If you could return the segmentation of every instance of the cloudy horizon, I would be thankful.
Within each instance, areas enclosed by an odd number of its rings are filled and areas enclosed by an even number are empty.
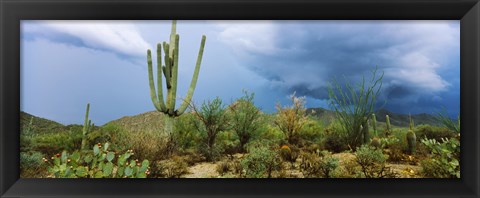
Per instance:
[[[370,71],[377,66],[384,75],[380,99],[388,101],[384,108],[397,113],[413,114],[424,113],[432,114],[446,107],[450,116],[454,117],[459,113],[460,101],[460,21],[177,21],[177,29],[180,39],[178,98],[185,96],[192,76],[202,34],[207,37],[203,59],[193,101],[197,103],[219,96],[226,104],[241,96],[244,89],[255,93],[255,104],[267,112],[275,112],[275,105],[277,101],[284,105],[289,104],[288,96],[294,92],[299,96],[306,96],[308,107],[328,108],[328,83],[336,79],[341,80],[345,78],[352,82],[358,81],[363,75],[370,77]],[[130,116],[154,110],[149,94],[146,58],[146,51],[160,42],[168,40],[171,21],[35,21],[23,20],[21,24],[21,111],[66,124],[82,124],[86,103],[91,103],[90,117],[95,124],[101,125],[124,116]]]

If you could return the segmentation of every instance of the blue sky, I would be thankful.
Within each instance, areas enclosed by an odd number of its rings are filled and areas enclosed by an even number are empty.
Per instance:
[[[335,79],[347,78],[354,82],[370,72],[377,65],[385,74],[380,98],[388,100],[385,108],[398,113],[434,113],[445,107],[451,116],[458,114],[460,102],[460,26],[459,21],[177,21],[177,31],[180,35],[178,98],[185,97],[192,76],[202,34],[208,36],[199,77],[193,100],[198,103],[218,96],[228,103],[241,96],[243,88],[256,93],[255,104],[265,111],[274,112],[275,103],[289,104],[288,96],[294,92],[299,96],[307,96],[307,107],[328,107],[328,83]],[[146,51],[160,42],[168,40],[171,21],[21,21],[21,110],[39,116],[65,124],[82,123],[86,104],[91,103],[90,118],[98,125],[123,117],[155,110],[150,100],[146,60]]]

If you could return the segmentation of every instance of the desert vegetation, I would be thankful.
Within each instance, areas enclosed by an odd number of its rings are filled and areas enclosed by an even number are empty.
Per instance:
[[[26,178],[460,178],[460,117],[453,119],[443,111],[429,117],[433,122],[420,116],[395,114],[382,109],[382,102],[377,99],[382,86],[383,72],[377,68],[358,82],[341,82],[333,80],[328,91],[331,110],[320,108],[306,108],[306,98],[292,93],[289,104],[276,103],[276,112],[265,112],[255,105],[255,93],[243,90],[243,95],[229,103],[217,97],[204,101],[192,101],[199,74],[206,38],[202,37],[194,73],[186,97],[181,99],[182,103],[176,108],[178,72],[179,38],[174,20],[169,43],[157,44],[157,82],[155,86],[151,50],[147,52],[148,75],[151,98],[155,111],[111,121],[101,126],[95,126],[89,118],[96,108],[87,104],[83,125],[64,125],[22,112],[21,117],[20,153],[21,177]],[[164,86],[167,94],[164,100]]]

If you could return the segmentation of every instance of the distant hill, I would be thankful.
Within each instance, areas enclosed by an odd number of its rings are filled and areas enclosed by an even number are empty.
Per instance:
[[[158,130],[163,128],[164,113],[156,111],[151,111],[132,116],[126,116],[119,119],[113,120],[105,124],[104,126],[110,124],[120,126],[131,132],[153,130]],[[67,131],[74,127],[80,127],[83,125],[68,125],[66,126],[57,122],[32,115],[25,112],[21,112],[21,131],[30,123],[30,119],[34,118],[32,123],[35,133],[45,133]],[[385,115],[390,115],[390,120],[392,125],[403,127],[408,127],[409,123],[409,116],[405,114],[397,114],[384,109],[382,109],[376,112],[377,122],[385,122]],[[333,111],[322,108],[307,108],[306,112],[308,115],[316,117],[328,124],[335,119],[335,112]],[[416,125],[424,124],[433,125],[439,125],[434,116],[425,113],[419,114],[412,115]]]
[[[133,132],[140,131],[155,130],[162,129],[164,124],[163,120],[165,115],[163,113],[156,111],[151,111],[132,116],[126,116],[119,119],[114,120],[107,123],[103,126],[111,124],[122,127],[128,131]]]
[[[391,124],[396,126],[405,127],[409,127],[409,115],[405,114],[400,114],[391,112],[385,109],[380,109],[375,113],[376,115],[377,121],[381,122],[385,122],[386,118],[385,119],[386,115],[389,115]],[[322,108],[307,108],[306,112],[309,115],[317,117],[322,120],[330,122],[335,118],[335,111],[329,110]],[[431,125],[439,125],[438,121],[437,121],[433,115],[424,113],[418,114],[411,115],[416,125],[426,124]]]
[[[27,127],[30,123],[31,120],[32,122],[32,129],[33,127],[35,133],[43,134],[44,133],[57,132],[66,130],[67,128],[66,126],[57,122],[46,119],[32,115],[28,113],[22,111],[21,113],[20,111],[20,130],[23,131],[25,127]]]
[[[21,111],[20,114],[20,130],[23,131],[30,123],[31,120],[32,122],[32,128],[34,133],[38,134],[51,133],[55,133],[68,131],[73,128],[77,129],[83,127],[83,125],[76,124],[64,125],[60,123],[47,119],[32,115],[28,113]]]

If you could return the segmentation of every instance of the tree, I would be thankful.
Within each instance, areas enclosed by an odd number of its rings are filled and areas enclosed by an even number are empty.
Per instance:
[[[298,143],[299,137],[299,133],[307,121],[308,119],[306,115],[305,102],[305,97],[295,97],[295,93],[290,96],[293,104],[290,106],[282,107],[278,102],[276,106],[277,114],[274,123],[285,135],[287,140],[289,144],[294,144]]]
[[[211,161],[215,160],[218,154],[218,150],[215,146],[215,140],[219,132],[229,129],[229,120],[226,111],[225,105],[222,104],[222,100],[218,97],[217,97],[212,101],[203,102],[199,110],[192,102],[190,106],[193,110],[193,114],[198,120],[194,121],[195,127],[203,136],[202,140],[203,145],[200,145],[200,151],[204,153],[207,161]]]
[[[362,130],[368,126],[368,119],[373,115],[377,97],[382,86],[383,72],[379,77],[377,74],[378,66],[372,72],[372,76],[368,82],[366,81],[365,76],[362,77],[362,81],[355,86],[351,84],[347,79],[343,88],[336,80],[332,83],[330,85],[328,89],[331,107],[335,110],[337,118],[342,125],[345,133],[344,137],[349,144],[351,148],[355,148],[364,143],[367,138],[363,138],[368,134],[364,134],[369,131],[364,131]]]
[[[244,146],[256,133],[258,131],[261,124],[261,113],[259,109],[255,106],[253,101],[254,97],[254,93],[249,94],[247,91],[243,91],[245,95],[240,98],[229,107],[231,114],[231,124],[232,130],[236,133],[239,138],[240,144],[240,151],[244,153],[245,149]]]

